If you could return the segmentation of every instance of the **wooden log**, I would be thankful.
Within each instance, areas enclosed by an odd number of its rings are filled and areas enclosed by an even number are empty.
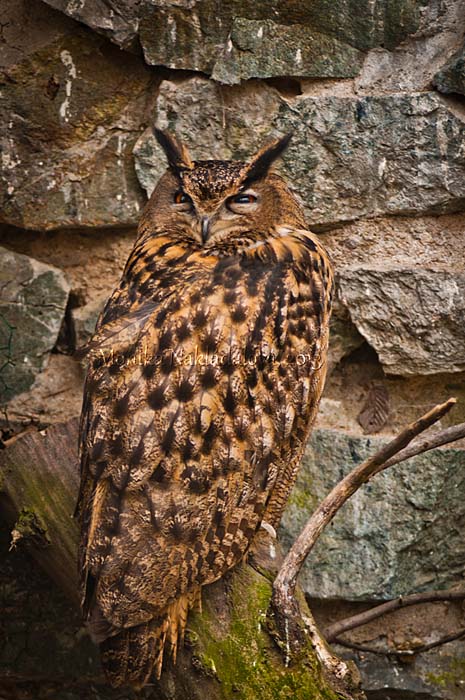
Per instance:
[[[38,563],[76,605],[78,604],[77,583],[77,559],[78,527],[73,515],[79,484],[78,449],[78,418],[73,418],[67,422],[55,425],[47,430],[40,431],[32,430],[9,441],[6,447],[0,454],[0,507],[3,517],[12,529],[12,546],[25,546]]]

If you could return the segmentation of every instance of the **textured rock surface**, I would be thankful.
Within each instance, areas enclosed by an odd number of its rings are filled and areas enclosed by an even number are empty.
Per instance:
[[[192,69],[215,74],[218,65],[235,58],[234,83],[241,74],[241,65],[245,70],[245,77],[259,77],[262,69],[257,62],[265,46],[269,46],[268,63],[271,75],[343,76],[353,75],[360,60],[359,55],[354,49],[365,50],[380,44],[392,48],[420,27],[421,2],[377,2],[374,6],[366,0],[361,4],[353,2],[319,0],[311,4],[301,1],[290,4],[279,0],[272,4],[261,1],[252,5],[241,0],[223,4],[218,13],[218,5],[209,0],[201,3],[185,3],[183,7],[173,3],[157,3],[153,9],[146,12],[141,22],[140,37],[147,62],[177,68]],[[315,47],[306,51],[301,47],[301,56],[296,58],[295,51],[282,51],[282,45],[289,36],[292,45],[300,34],[302,47],[311,42]],[[316,61],[311,59],[317,52],[321,55]],[[357,62],[350,67],[350,59]],[[224,75],[216,75],[224,81]]]
[[[406,700],[438,700],[442,698],[449,700],[462,700],[464,696],[465,681],[463,663],[463,642],[457,641],[416,657],[412,664],[403,664],[377,654],[354,654],[349,652],[349,657],[355,661],[361,673],[364,687],[368,700],[376,700],[383,698]],[[336,647],[339,653],[347,655],[347,651],[340,647]],[[441,629],[436,631],[437,638],[441,637]]]
[[[243,158],[246,143],[249,151],[270,134],[294,131],[294,137],[280,167],[306,205],[310,223],[327,226],[365,216],[434,213],[463,210],[465,206],[465,157],[461,145],[465,137],[465,125],[445,107],[435,93],[356,98],[299,96],[290,101],[284,99],[273,89],[258,83],[226,91],[199,77],[183,83],[166,82],[162,84],[156,106],[156,117],[159,124],[175,128],[193,147],[194,154],[199,158],[215,143],[216,157]],[[162,164],[160,150],[150,131],[146,131],[135,146],[136,168],[141,185],[150,192],[159,175]],[[243,109],[252,94],[254,102],[250,112]],[[202,144],[199,143],[198,133],[202,133]]]
[[[151,77],[141,60],[128,54],[122,63],[120,52],[100,38],[44,6],[47,22],[45,36],[35,37],[34,32],[41,33],[42,25],[33,28],[31,45],[23,47],[14,55],[10,54],[1,80],[2,94],[0,135],[3,167],[0,177],[0,222],[37,230],[81,226],[102,226],[135,223],[144,200],[134,174],[131,153],[133,145],[140,131],[140,122]]]
[[[91,28],[104,34],[120,47],[137,49],[137,33],[139,22],[139,18],[143,5],[142,0],[112,0],[111,4],[103,0],[80,0],[76,2],[69,2],[69,0],[44,0],[50,6],[87,25]]]
[[[465,135],[465,125],[444,107],[440,100],[432,93],[415,95],[398,95],[385,97],[343,98],[323,98],[301,97],[288,109],[283,104],[272,125],[280,131],[297,130],[285,162],[284,172],[292,177],[306,204],[314,224],[329,224],[365,216],[422,213],[461,210],[465,204],[465,157],[459,149]]]
[[[212,78],[220,83],[233,84],[252,78],[267,78],[288,75],[306,77],[354,77],[363,64],[363,53],[350,45],[311,27],[300,24],[285,25],[273,20],[238,17],[231,18],[227,23],[214,19],[214,26],[208,26],[207,15],[199,20],[205,34],[205,43],[195,42],[195,35],[200,29],[191,19],[189,11],[159,10],[143,22],[141,36],[147,63],[158,64],[170,56],[168,67],[200,70],[211,74]],[[153,31],[154,26],[160,25],[166,28],[160,32]],[[204,13],[211,12],[204,3]]]
[[[411,34],[426,28],[431,32],[434,18],[426,13],[423,0],[378,0],[374,3],[367,0],[360,2],[341,0],[334,2],[319,0],[310,4],[301,0],[290,4],[284,1],[247,3],[241,0],[218,4],[210,0],[183,0],[179,2],[138,0],[117,0],[110,4],[85,0],[71,3],[64,0],[46,0],[48,4],[104,34],[120,46],[134,49],[140,40],[147,62],[151,64],[210,73],[221,82],[237,82],[241,79],[290,75],[317,77],[344,77],[356,74],[362,63],[362,52],[379,45],[391,50]],[[437,12],[440,18],[444,12],[443,2],[439,2]]]
[[[71,314],[73,330],[73,340],[76,348],[81,348],[90,340],[94,332],[96,323],[99,315],[102,310],[107,299],[108,295],[105,293],[97,296],[86,304],[72,310]]]
[[[352,498],[336,516],[331,526],[322,535],[306,563],[301,578],[302,587],[314,598],[343,598],[351,600],[380,600],[427,589],[445,588],[463,581],[465,550],[462,533],[465,522],[465,451],[449,449],[433,451],[378,475]],[[356,438],[339,431],[317,430],[312,437],[304,459],[303,466],[286,511],[280,534],[287,546],[300,531],[312,509],[346,473],[382,445],[379,438]]]
[[[419,269],[380,267],[375,269],[361,268],[343,269],[339,275],[342,301],[350,311],[351,319],[361,334],[375,350],[386,372],[399,375],[428,374],[440,372],[457,372],[465,370],[465,274],[432,269]]]
[[[49,353],[55,345],[64,315],[68,296],[69,286],[62,272],[55,268],[28,257],[14,253],[4,248],[0,248],[0,402],[2,406],[15,395],[24,391],[31,386],[37,373],[41,371],[45,364]]]
[[[355,80],[356,91],[360,94],[372,92],[397,92],[429,90],[434,75],[460,46],[463,40],[463,19],[465,11],[465,0],[452,1],[442,0],[438,2],[428,2],[424,4],[421,14],[421,26],[414,36],[404,41],[393,50],[386,46],[374,48],[368,53],[361,71]]]
[[[465,45],[458,53],[453,56],[446,66],[443,67],[434,77],[434,85],[440,92],[448,94],[453,93],[465,95]]]
[[[331,372],[340,362],[345,357],[349,355],[363,344],[364,338],[359,332],[356,327],[351,321],[350,317],[346,309],[335,301],[330,323],[330,336],[328,366],[328,372]]]

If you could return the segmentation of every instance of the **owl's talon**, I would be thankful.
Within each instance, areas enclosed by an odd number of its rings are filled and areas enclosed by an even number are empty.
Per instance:
[[[265,521],[262,521],[261,526],[273,539],[277,539],[277,536],[275,528],[270,524]]]

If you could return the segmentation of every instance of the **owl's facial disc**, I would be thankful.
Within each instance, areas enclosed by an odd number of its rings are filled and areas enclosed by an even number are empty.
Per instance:
[[[201,217],[202,227],[202,243],[205,244],[209,239],[217,234],[221,235],[228,231],[239,228],[243,225],[245,216],[249,217],[255,213],[260,205],[260,197],[257,192],[249,188],[226,198],[210,215]]]
[[[191,226],[204,245],[212,234],[240,226],[242,217],[252,215],[259,207],[261,198],[258,192],[250,187],[227,197],[222,201],[197,201],[180,187],[174,192],[172,206],[175,212],[181,213],[189,218]]]

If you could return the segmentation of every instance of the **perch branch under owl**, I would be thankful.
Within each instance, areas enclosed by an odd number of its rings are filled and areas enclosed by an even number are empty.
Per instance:
[[[271,607],[281,637],[286,640],[292,638],[293,647],[291,651],[298,651],[309,636],[318,654],[321,662],[333,674],[343,676],[348,672],[339,658],[332,655],[312,618],[305,620],[307,628],[303,630],[295,622],[300,615],[295,595],[297,579],[304,562],[322,532],[349,498],[364,484],[380,472],[413,456],[465,437],[465,423],[444,430],[410,445],[411,441],[447,414],[456,403],[456,398],[450,398],[444,403],[436,406],[420,418],[407,426],[392,440],[343,478],[320,504],[310,517],[302,531],[291,547],[274,582]]]

